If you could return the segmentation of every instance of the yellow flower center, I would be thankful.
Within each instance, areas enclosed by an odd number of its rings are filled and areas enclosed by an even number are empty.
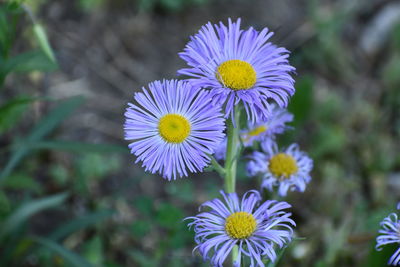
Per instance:
[[[298,167],[295,159],[290,155],[284,153],[280,153],[275,155],[269,160],[269,170],[276,176],[282,178],[290,178],[288,177],[294,174],[298,171]]]
[[[256,72],[252,66],[252,65],[244,61],[235,59],[233,60],[229,60],[224,62],[217,68],[216,75],[217,78],[224,86],[234,90],[243,90],[251,88],[256,82]]]
[[[266,131],[267,131],[267,127],[263,125],[258,127],[257,127],[251,130],[246,134],[251,137],[258,136],[262,133]]]
[[[184,117],[178,114],[167,114],[160,119],[158,127],[159,133],[164,140],[170,143],[181,143],[190,135],[191,126],[188,120]]]
[[[225,230],[230,237],[232,238],[239,239],[243,239],[248,237],[252,235],[256,229],[257,223],[255,219],[252,214],[246,212],[240,211],[242,212],[236,212],[232,214],[226,219],[225,226]]]

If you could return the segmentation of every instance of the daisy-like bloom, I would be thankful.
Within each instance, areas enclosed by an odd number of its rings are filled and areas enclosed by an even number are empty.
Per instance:
[[[276,258],[275,245],[282,247],[291,241],[293,231],[292,227],[295,226],[295,222],[290,218],[291,214],[283,210],[291,207],[287,202],[267,201],[259,205],[261,198],[258,192],[253,190],[246,193],[240,201],[236,193],[225,194],[221,191],[224,201],[217,199],[205,202],[200,209],[207,208],[209,211],[204,211],[194,217],[185,218],[193,220],[188,226],[194,228],[195,235],[196,247],[199,251],[205,260],[209,260],[213,266],[222,266],[225,260],[235,245],[238,245],[238,255],[235,261],[235,266],[240,266],[242,256],[249,257],[252,266],[264,266],[262,258],[266,256],[273,262]]]
[[[391,213],[388,217],[384,218],[380,224],[382,228],[379,231],[380,235],[376,239],[377,244],[375,248],[379,251],[382,250],[382,246],[385,246],[386,244],[395,243],[400,244],[400,221],[396,213]],[[400,265],[400,249],[399,247],[389,260],[388,263],[390,265],[396,266]],[[400,207],[400,203],[398,203],[397,208],[399,211]]]
[[[288,100],[294,93],[294,81],[290,74],[296,69],[288,64],[288,51],[284,48],[272,44],[269,40],[273,34],[266,28],[259,32],[251,27],[246,30],[240,29],[240,19],[233,23],[229,18],[228,27],[221,23],[213,25],[209,23],[202,27],[196,35],[192,36],[190,41],[179,55],[190,67],[179,70],[178,73],[190,77],[189,81],[197,87],[210,89],[213,103],[225,104],[225,117],[234,117],[234,106],[242,102],[244,106],[249,119],[253,123],[268,119],[272,110],[269,100],[273,100],[281,107],[287,106]]]
[[[300,151],[297,144],[293,144],[283,151],[279,151],[277,144],[272,140],[267,140],[261,144],[263,152],[256,151],[251,155],[250,160],[247,165],[247,171],[250,176],[263,175],[263,181],[261,187],[273,192],[273,186],[279,186],[278,193],[281,196],[286,196],[288,190],[304,192],[306,186],[311,180],[310,173],[313,167],[313,161],[304,152]]]
[[[254,141],[261,141],[267,138],[274,138],[276,134],[280,134],[290,127],[285,125],[293,120],[293,115],[285,109],[281,108],[274,104],[273,103],[272,113],[268,120],[260,123],[254,124],[250,122],[248,124],[248,130],[242,131],[241,135],[241,139],[244,146],[251,146]]]
[[[188,171],[193,172],[200,171],[209,164],[210,160],[208,154],[212,154],[224,137],[224,121],[219,108],[211,104],[209,93],[203,90],[196,90],[187,82],[175,80],[165,80],[161,82],[157,81],[149,84],[149,90],[143,88],[143,92],[136,93],[134,97],[136,104],[129,103],[125,115],[126,119],[124,127],[126,140],[133,140],[129,145],[131,153],[137,156],[136,163],[142,160],[142,165],[146,171],[153,173],[157,172],[169,180],[188,175]]]
[[[290,129],[291,127],[285,125],[293,120],[293,115],[285,109],[278,107],[275,103],[272,106],[272,112],[271,116],[267,121],[255,124],[248,122],[248,130],[243,130],[240,135],[241,141],[245,147],[251,146],[254,141],[263,141],[269,139],[274,139],[275,135],[283,133],[286,129]],[[215,151],[214,156],[216,160],[224,160],[226,156],[227,137],[226,136]]]

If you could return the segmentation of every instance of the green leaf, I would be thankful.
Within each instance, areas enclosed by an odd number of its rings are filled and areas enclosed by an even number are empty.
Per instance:
[[[334,153],[340,154],[340,152],[345,146],[348,141],[344,132],[342,128],[325,125],[318,128],[318,132],[314,138],[313,143],[314,144],[310,150],[310,154],[316,159],[328,154],[336,154]]]
[[[309,76],[303,76],[303,78],[298,80],[296,84],[296,90],[295,94],[292,98],[290,103],[287,109],[294,114],[294,124],[297,125],[301,123],[308,118],[312,107],[313,101],[313,79]]]
[[[397,23],[393,29],[391,35],[391,37],[393,45],[395,51],[400,51],[400,23]]]
[[[141,213],[148,216],[148,217],[152,217],[153,215],[154,210],[153,203],[153,199],[147,196],[138,196],[134,199],[133,203],[135,208]]]
[[[105,3],[105,0],[79,0],[79,2],[78,3],[80,8],[85,11],[91,11],[98,8],[102,7]]]
[[[114,171],[118,170],[120,167],[120,162],[117,157],[109,155],[104,155],[96,153],[87,153],[77,158],[76,166],[77,168],[77,177],[81,177],[83,181],[83,179],[87,181],[91,179],[100,179],[104,178],[110,174]]]
[[[36,99],[27,97],[21,96],[20,96],[9,101],[0,107],[0,134],[2,133],[16,124],[23,113],[31,102],[36,101],[34,100]]]
[[[3,168],[0,174],[0,186],[1,186],[5,179],[6,178],[7,178],[14,169],[27,153],[27,150],[25,149],[19,149],[19,150],[12,154],[12,155],[6,164]]]
[[[59,165],[51,165],[49,169],[49,174],[52,178],[53,180],[58,186],[65,187],[67,183],[69,180],[70,174],[67,166]]]
[[[110,261],[108,263],[107,261],[104,265],[104,267],[125,267],[119,264],[111,261]]]
[[[387,266],[387,263],[390,258],[395,252],[398,248],[399,247],[394,244],[389,244],[385,246],[384,246],[381,251],[377,251],[374,246],[371,246],[369,254],[366,258],[367,259],[365,263],[361,266],[371,267],[380,266]]]
[[[11,233],[17,229],[21,224],[25,222],[33,215],[43,210],[51,208],[59,205],[63,203],[67,197],[67,193],[59,194],[42,198],[40,199],[32,200],[28,202],[23,204],[14,211],[4,222],[0,230],[0,239],[6,235]]]
[[[84,98],[80,96],[69,98],[69,99],[63,102],[58,106],[54,109],[44,118],[40,121],[32,131],[28,137],[28,141],[35,142],[40,140],[47,135],[53,130],[78,107],[84,102]]]
[[[143,12],[147,12],[153,9],[156,4],[156,0],[138,0],[138,3],[137,3],[139,11]]]
[[[400,85],[400,78],[398,74],[399,72],[400,74],[400,54],[393,54],[388,60],[386,64],[383,69],[383,73],[382,74],[385,85],[391,88],[393,88],[397,91],[399,90],[397,90]]]
[[[158,224],[163,227],[173,229],[177,228],[181,222],[183,217],[184,217],[183,214],[182,210],[173,205],[166,203],[162,203],[164,204],[161,204],[157,211],[156,217],[155,219]]]
[[[35,23],[33,27],[33,31],[37,39],[42,50],[53,63],[56,63],[56,60],[52,49],[50,45],[45,31],[43,27],[39,23]]]
[[[24,139],[27,144],[34,143],[39,141],[47,135],[67,117],[80,105],[81,105],[84,99],[81,97],[74,97],[65,101],[58,106],[54,109],[36,125],[29,135]],[[0,185],[4,179],[8,177],[21,160],[28,154],[29,150],[28,146],[24,147],[24,142],[21,141],[7,163],[4,167],[0,174]]]
[[[167,243],[169,248],[177,250],[183,248],[187,245],[192,243],[193,237],[193,236],[192,232],[188,231],[187,224],[181,221],[183,220],[179,220],[176,224],[176,229],[175,229],[169,233],[168,239]]]
[[[66,265],[68,266],[81,267],[89,267],[93,266],[93,265],[83,258],[74,252],[70,250],[69,250],[57,243],[51,240],[44,238],[38,237],[34,237],[33,240],[34,241],[38,243],[52,251],[56,253],[66,260],[70,265]]]
[[[159,0],[161,6],[167,10],[176,12],[182,9],[185,3],[185,1],[181,0]]]
[[[21,4],[26,0],[9,0],[7,3],[7,7],[6,7],[8,12],[13,13],[21,13],[22,11]]]
[[[128,150],[123,146],[108,144],[96,144],[77,142],[72,141],[54,140],[49,141],[45,141],[29,143],[24,143],[24,146],[26,146],[30,149],[44,149],[64,151],[70,152],[83,153],[91,152],[104,153],[127,153]]]
[[[34,178],[26,175],[22,173],[18,173],[11,175],[4,183],[4,188],[6,188],[12,190],[28,190],[32,191],[36,193],[40,193],[42,190],[41,184],[34,180]]]
[[[46,54],[42,51],[38,51],[34,50],[20,54],[14,57],[8,59],[3,62],[0,66],[0,73],[4,76],[11,72],[18,72],[22,73],[34,71],[43,71],[45,72],[52,71],[58,68],[57,64],[51,61]]]
[[[15,36],[15,32],[16,26],[18,19],[18,14],[22,13],[22,9],[18,3],[9,3],[0,5],[0,59],[7,57],[12,46]]]
[[[149,233],[152,227],[151,223],[147,222],[149,221],[140,220],[136,220],[138,221],[134,221],[131,226],[131,231],[134,238],[141,239]]]
[[[11,256],[15,259],[24,259],[29,252],[32,247],[33,243],[31,239],[27,237],[22,237],[24,238],[18,239],[18,243],[16,244],[15,248],[11,250],[12,252]]]
[[[189,180],[183,180],[178,183],[167,183],[165,189],[167,193],[183,202],[184,203],[192,203],[193,201],[194,187],[193,183]]]
[[[10,202],[7,196],[4,191],[0,191],[0,214],[4,214],[9,212],[11,207]]]
[[[57,241],[62,239],[73,233],[90,226],[100,222],[100,221],[104,220],[114,214],[114,211],[108,210],[104,210],[102,211],[96,212],[91,214],[85,215],[75,219],[67,222],[58,227],[55,231],[51,233],[48,237],[51,240]]]
[[[156,255],[148,255],[143,252],[144,251],[136,250],[130,250],[132,251],[128,251],[128,255],[138,264],[137,266],[155,267],[160,266],[158,258]]]
[[[103,253],[104,247],[101,237],[97,235],[90,239],[91,240],[85,242],[84,247],[84,251],[83,255],[92,263],[97,266],[101,266],[104,261]]]

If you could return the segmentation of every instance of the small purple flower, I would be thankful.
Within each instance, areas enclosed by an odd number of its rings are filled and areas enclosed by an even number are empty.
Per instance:
[[[293,115],[285,109],[279,107],[275,104],[272,104],[272,113],[270,118],[266,121],[260,123],[254,124],[250,122],[248,124],[248,129],[242,131],[240,135],[241,143],[246,147],[251,146],[254,141],[264,141],[268,139],[274,139],[275,135],[283,133],[286,129],[290,129],[291,127],[285,125],[293,120]],[[225,160],[226,154],[227,139],[226,136],[215,151],[214,156],[216,160]]]
[[[269,40],[273,34],[266,28],[259,32],[251,27],[246,30],[240,29],[240,19],[233,23],[230,18],[226,27],[222,22],[213,26],[210,22],[201,28],[197,34],[191,37],[191,41],[186,46],[180,57],[186,61],[189,67],[179,70],[178,73],[190,77],[189,81],[197,88],[205,88],[210,89],[213,104],[225,104],[225,117],[234,116],[234,106],[242,102],[250,121],[254,123],[267,120],[272,113],[271,99],[281,107],[286,107],[289,99],[295,92],[294,81],[290,74],[296,69],[288,63],[288,51],[284,48],[275,46]]]
[[[278,193],[281,196],[286,196],[288,190],[304,192],[306,186],[311,180],[310,173],[313,167],[313,161],[304,152],[300,151],[297,144],[292,144],[286,149],[280,152],[276,143],[271,140],[267,140],[261,144],[263,152],[254,151],[247,165],[247,171],[250,176],[255,176],[261,174],[263,177],[263,181],[261,187],[273,192],[273,186],[279,186]]]
[[[125,114],[126,120],[124,126],[126,140],[133,140],[129,145],[131,152],[137,156],[136,162],[142,161],[146,171],[153,173],[157,172],[169,180],[188,175],[188,171],[193,172],[201,171],[210,161],[208,154],[212,154],[224,137],[224,121],[220,109],[210,103],[210,94],[203,90],[195,90],[188,82],[173,80],[165,80],[161,82],[157,81],[149,84],[149,90],[143,88],[143,92],[135,93],[134,97],[136,104],[129,103]]]
[[[236,193],[225,194],[221,191],[224,201],[217,199],[205,202],[199,209],[206,208],[211,209],[208,211],[204,211],[194,217],[185,218],[194,220],[187,225],[194,228],[195,235],[196,247],[199,251],[205,260],[210,260],[212,266],[222,266],[225,260],[235,245],[239,248],[238,256],[235,260],[234,266],[240,266],[242,256],[249,257],[251,263],[250,266],[265,266],[262,260],[264,256],[268,257],[272,262],[276,260],[276,253],[273,246],[277,245],[281,248],[291,241],[293,233],[292,227],[295,226],[295,222],[290,218],[291,214],[283,210],[291,207],[288,203],[271,200],[265,202],[259,205],[261,199],[260,194],[256,191],[252,190],[247,192],[240,201]]]
[[[400,244],[400,221],[396,213],[391,213],[388,217],[384,218],[380,224],[382,228],[379,231],[380,235],[376,239],[377,245],[376,243],[376,248],[378,251],[382,250],[382,246],[387,244],[394,243]],[[400,249],[399,247],[389,260],[388,263],[390,265],[396,266],[400,265]],[[398,203],[397,208],[399,211],[400,207],[400,203]]]
[[[251,146],[254,141],[262,141],[270,138],[274,139],[275,135],[283,133],[286,129],[291,128],[285,125],[293,120],[293,115],[285,109],[281,108],[274,104],[273,103],[271,115],[268,120],[263,122],[254,124],[250,122],[248,124],[248,130],[242,131],[241,135],[241,139],[244,146]]]

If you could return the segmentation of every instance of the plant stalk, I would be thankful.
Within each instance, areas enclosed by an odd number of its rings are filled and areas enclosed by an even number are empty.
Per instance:
[[[231,119],[227,119],[227,146],[225,164],[225,189],[226,193],[235,193],[236,183],[237,161],[239,157],[238,153],[239,153],[240,149],[239,144],[239,131],[240,111],[239,107],[235,105],[234,110],[234,118],[235,122],[233,123]],[[238,255],[238,246],[234,246],[231,252],[232,266],[234,262]]]
[[[239,107],[236,106],[234,112],[235,126],[230,118],[227,121],[228,126],[227,135],[227,146],[225,164],[225,191],[228,193],[235,193],[237,164],[239,148],[239,122],[240,112]]]

